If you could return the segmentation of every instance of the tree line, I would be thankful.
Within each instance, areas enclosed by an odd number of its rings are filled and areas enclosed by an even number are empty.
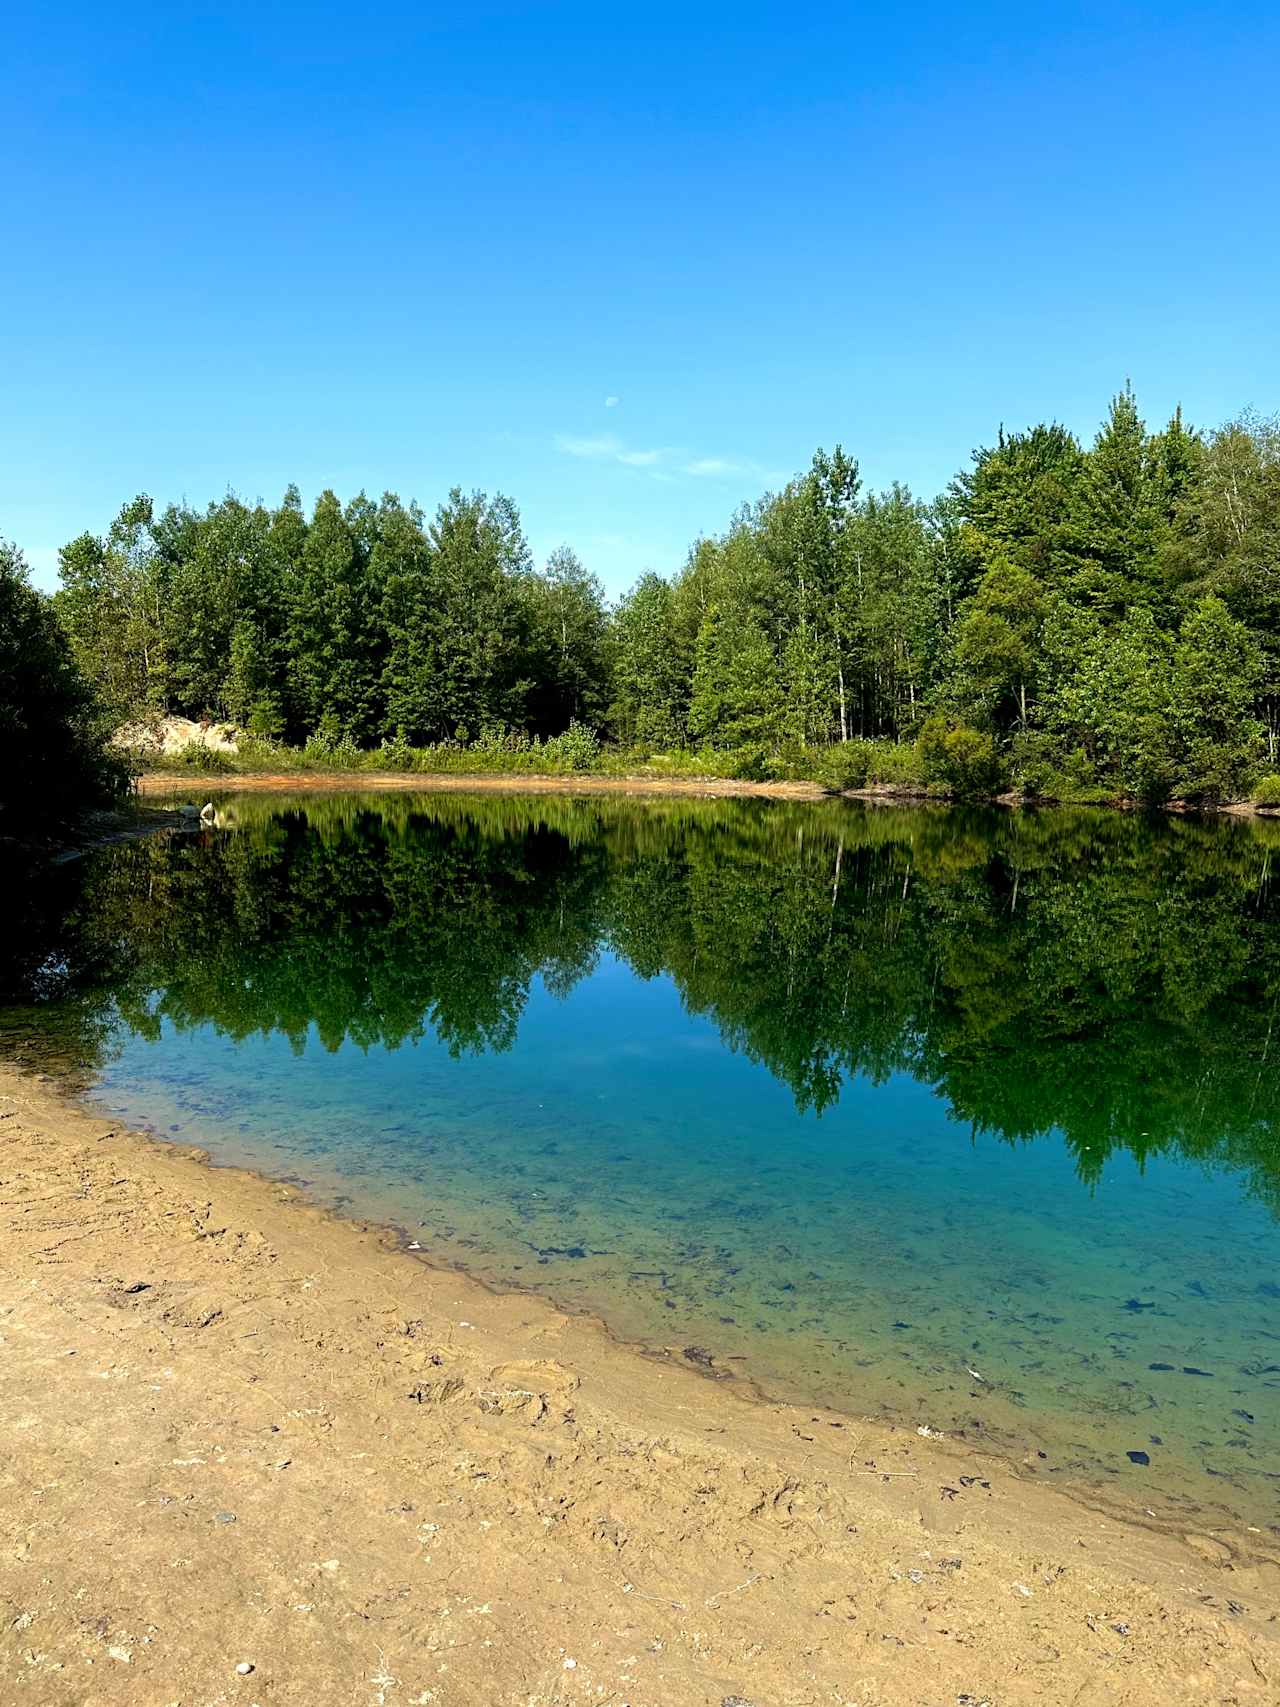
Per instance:
[[[1207,433],[1174,418],[1151,432],[1126,387],[1088,447],[1057,423],[997,435],[932,503],[899,485],[866,491],[856,461],[837,446],[780,491],[740,510],[722,535],[698,539],[674,574],[647,573],[611,608],[598,580],[567,546],[536,567],[511,500],[453,490],[431,518],[414,503],[322,492],[308,516],[294,488],[275,509],[229,496],[200,510],[135,498],[100,539],[87,533],[63,548],[56,609],[82,670],[118,719],[160,712],[229,719],[262,738],[364,748],[553,737],[578,723],[630,750],[710,749],[728,755],[742,774],[824,774],[846,785],[885,773],[982,794],[1011,783],[1032,793],[1216,799],[1243,794],[1276,765],[1280,730],[1280,424],[1247,415]]]
[[[377,503],[362,495],[345,504],[325,490],[308,517],[294,487],[274,510],[229,496],[201,511],[174,504],[159,513],[145,495],[125,506],[104,538],[82,535],[62,551],[56,606],[82,665],[120,717],[166,712],[229,719],[257,735],[299,742],[311,737],[369,747],[395,738],[414,745],[469,739],[494,726],[544,735],[561,733],[573,719],[596,727],[607,718],[607,613],[602,586],[566,547],[535,572],[516,508],[508,498],[453,491],[429,522],[421,508],[387,493]]]
[[[707,742],[720,746],[915,741],[923,775],[986,793],[1008,779],[1034,793],[1101,787],[1145,798],[1238,795],[1276,762],[1280,720],[1280,425],[1246,416],[1206,436],[1187,427],[1178,412],[1160,432],[1149,432],[1127,387],[1087,449],[1058,424],[998,435],[931,505],[901,487],[865,493],[856,461],[819,450],[807,475],[738,515],[724,536],[699,541],[675,578],[644,577],[615,613],[615,717],[624,739]]]

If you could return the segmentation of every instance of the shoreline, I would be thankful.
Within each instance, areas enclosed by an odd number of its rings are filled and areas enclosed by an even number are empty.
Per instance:
[[[297,1188],[122,1130],[49,1084],[0,1069],[0,1428],[8,1424],[26,1457],[0,1513],[0,1662],[49,1672],[33,1700],[131,1700],[144,1666],[156,1700],[180,1694],[184,1679],[217,1675],[221,1650],[241,1637],[246,1597],[263,1596],[257,1550],[234,1560],[250,1508],[279,1579],[255,1614],[258,1652],[227,1651],[228,1686],[242,1657],[275,1680],[271,1700],[345,1699],[372,1664],[365,1650],[345,1655],[341,1627],[363,1591],[399,1583],[380,1628],[383,1668],[397,1679],[422,1676],[400,1699],[445,1702],[915,1702],[966,1692],[1005,1703],[1071,1698],[1100,1667],[1125,1677],[1125,1702],[1204,1700],[1208,1683],[1263,1699],[1280,1674],[1280,1555],[1219,1531],[1183,1538],[1094,1508],[1073,1492],[1017,1477],[1001,1459],[909,1428],[857,1419],[760,1395],[746,1380],[714,1381],[693,1364],[630,1347],[595,1318],[569,1314],[531,1293],[500,1291],[409,1248],[396,1230],[347,1219],[312,1202]],[[106,1636],[87,1636],[71,1599],[89,1574],[99,1600],[120,1600]],[[331,1572],[329,1555],[352,1551],[346,1528],[310,1540],[321,1512],[367,1531],[364,1556]],[[210,1609],[197,1627],[176,1631],[172,1596],[191,1597],[194,1572]],[[177,1523],[188,1560],[178,1577],[155,1578]],[[338,1647],[328,1659],[314,1650],[322,1595]],[[482,1602],[491,1658],[481,1637],[450,1657]],[[59,1546],[68,1524],[81,1535],[79,1552]]]
[[[161,797],[184,793],[233,794],[242,792],[305,793],[474,792],[722,798],[766,798],[801,801],[854,800],[870,805],[961,806],[1135,812],[1151,811],[1172,816],[1280,818],[1280,808],[1261,806],[1249,801],[1205,805],[1174,799],[1152,808],[1122,796],[1105,801],[1075,802],[1007,793],[982,799],[958,801],[909,784],[876,784],[835,792],[809,781],[750,781],[728,778],[594,775],[589,773],[546,775],[513,773],[313,772],[180,773],[175,771],[142,771],[135,783],[138,797]]]
[[[832,799],[817,784],[805,782],[764,782],[692,777],[597,776],[586,773],[554,776],[512,773],[312,772],[189,774],[153,770],[142,774],[136,782],[139,796],[158,796],[186,792],[224,794],[241,792],[298,793],[347,792],[464,792],[680,795],[712,797],[761,797],[806,800]]]
[[[941,1430],[903,1398],[875,1403],[869,1390],[860,1408],[851,1395],[830,1396],[806,1388],[802,1378],[761,1368],[757,1349],[733,1352],[719,1342],[709,1321],[672,1341],[636,1324],[629,1330],[617,1322],[617,1302],[573,1301],[554,1286],[543,1286],[477,1262],[472,1238],[439,1237],[423,1222],[403,1221],[394,1205],[367,1195],[357,1208],[341,1167],[322,1166],[320,1157],[277,1165],[238,1146],[230,1132],[223,1132],[217,1152],[200,1142],[172,1137],[162,1124],[127,1125],[128,1117],[97,1101],[90,1085],[24,1064],[17,1072],[51,1085],[53,1093],[89,1115],[107,1121],[145,1146],[183,1154],[213,1172],[225,1171],[275,1190],[284,1185],[319,1214],[385,1234],[394,1249],[427,1267],[496,1298],[517,1297],[590,1326],[621,1353],[719,1385],[742,1402],[824,1412],[856,1431],[875,1431],[910,1440],[913,1435],[947,1443],[948,1456],[994,1468],[1017,1483],[1055,1489],[1074,1505],[1117,1523],[1172,1537],[1201,1532],[1228,1542],[1241,1560],[1270,1560],[1280,1572],[1280,1520],[1263,1527],[1251,1523],[1242,1506],[1226,1504],[1208,1483],[1190,1493],[1166,1487],[1140,1495],[1080,1470],[1064,1474],[1058,1467],[1064,1442],[1046,1429],[1044,1416],[1028,1425],[1019,1413],[944,1421]]]

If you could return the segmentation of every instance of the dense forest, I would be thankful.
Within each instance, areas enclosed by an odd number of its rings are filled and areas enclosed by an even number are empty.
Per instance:
[[[1219,799],[1275,790],[1280,719],[1280,424],[1247,415],[1207,434],[1174,419],[1150,432],[1126,387],[1088,448],[1058,424],[999,434],[932,504],[899,486],[868,492],[848,454],[817,452],[807,473],[737,514],[723,535],[698,539],[675,574],[648,573],[611,609],[598,581],[568,547],[536,567],[511,501],[454,490],[430,519],[414,503],[322,492],[309,516],[292,488],[275,509],[229,496],[200,510],[135,498],[101,539],[86,534],[63,549],[56,609],[81,667],[118,719],[165,711],[229,719],[259,738],[326,750],[379,749],[392,760],[441,743],[510,749],[580,736],[589,759],[597,736],[631,753],[714,751],[738,775],[816,775],[841,785],[895,778],[981,795],[1011,784],[1041,796]]]
[[[108,804],[124,792],[129,778],[124,763],[108,749],[109,726],[100,703],[77,666],[49,601],[31,586],[25,563],[16,548],[0,539],[0,752],[4,757],[0,779],[0,838],[30,839],[56,833],[91,809]]]
[[[767,1067],[805,1110],[829,1108],[856,1074],[878,1083],[901,1071],[935,1087],[962,1125],[1021,1143],[1060,1129],[1084,1179],[1097,1180],[1113,1154],[1172,1151],[1241,1168],[1261,1196],[1280,1210],[1280,1079],[1269,1066],[1280,990],[1280,899],[1273,878],[1280,826],[1063,810],[1016,814],[925,805],[878,813],[825,803],[502,796],[319,797],[292,808],[243,795],[225,832],[134,843],[25,885],[31,901],[0,975],[0,1002],[29,1005],[11,1029],[18,1048],[41,1039],[38,1066],[91,1074],[109,1048],[117,1014],[145,1034],[211,1024],[231,1038],[282,1032],[296,1046],[398,1048],[429,1034],[457,1053],[510,1048],[536,981],[565,996],[611,951],[643,978],[671,977],[688,1011],[709,1016],[728,1045]]]

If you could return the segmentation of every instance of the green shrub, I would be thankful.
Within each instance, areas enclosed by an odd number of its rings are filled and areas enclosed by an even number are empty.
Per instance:
[[[356,745],[330,714],[326,713],[319,726],[302,748],[300,756],[303,768],[350,770],[365,768],[370,756]]]
[[[377,768],[393,771],[406,771],[414,768],[415,760],[415,752],[408,740],[404,730],[400,728],[393,737],[384,741],[376,753]]]
[[[922,772],[916,745],[887,740],[872,740],[865,743],[867,758],[867,783],[903,787],[922,787],[926,780]]]
[[[170,761],[175,768],[197,772],[201,774],[232,774],[236,768],[233,756],[225,752],[211,748],[199,742],[190,742],[171,757]]]
[[[967,726],[961,726],[949,732],[945,740],[947,780],[958,795],[965,798],[981,797],[998,792],[1001,780],[1001,768],[994,741],[990,735]]]
[[[1012,760],[1014,785],[1026,796],[1038,800],[1080,804],[1101,804],[1115,797],[1116,787],[1106,787],[1099,779],[1095,765],[1082,747],[1064,751],[1060,741],[1043,732],[1031,731],[1018,736],[1014,742]]]
[[[916,740],[916,752],[922,776],[926,782],[945,781],[947,720],[939,714],[926,719]]]
[[[1270,773],[1259,779],[1251,792],[1251,798],[1256,805],[1267,807],[1280,807],[1280,774]]]
[[[495,761],[498,769],[510,768],[506,762],[509,757],[536,749],[538,742],[523,731],[510,728],[500,722],[492,722],[484,725],[475,740],[467,744],[465,730],[459,730],[458,739],[461,745],[473,754],[482,755]]]
[[[769,750],[763,746],[751,744],[707,754],[712,763],[708,774],[733,780],[768,781],[770,756]]]
[[[990,734],[963,724],[952,726],[940,715],[926,720],[916,744],[921,774],[926,782],[943,784],[961,798],[983,798],[998,792],[1001,781],[1001,766],[994,740]]]
[[[815,754],[811,767],[812,778],[828,791],[836,793],[863,787],[867,782],[869,761],[867,743],[857,740],[840,742]]]
[[[238,737],[234,766],[237,771],[245,773],[294,770],[300,768],[300,754],[298,749],[289,747],[266,737],[249,734]]]
[[[595,769],[600,758],[601,746],[599,737],[595,730],[573,719],[562,734],[550,738],[543,743],[542,753],[553,765],[562,766],[571,771],[582,772]]]
[[[1257,763],[1257,755],[1235,743],[1218,741],[1197,734],[1188,741],[1174,781],[1174,792],[1200,803],[1212,804],[1241,798],[1247,790],[1247,779]]]

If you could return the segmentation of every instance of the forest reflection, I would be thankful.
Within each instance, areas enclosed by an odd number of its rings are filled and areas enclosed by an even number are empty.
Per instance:
[[[1159,819],[1087,810],[1016,812],[775,802],[462,795],[338,797],[240,798],[224,807],[218,829],[128,843],[42,875],[22,874],[17,930],[0,972],[0,1047],[87,1081],[124,1027],[144,1035],[211,1024],[230,1038],[282,1032],[300,1052],[309,1041],[394,1049],[432,1033],[456,1053],[510,1048],[535,979],[565,995],[612,952],[642,978],[672,978],[688,1011],[712,1019],[724,1044],[766,1066],[806,1112],[829,1108],[851,1074],[879,1082],[900,1071],[934,1087],[958,1122],[1016,1143],[1060,1130],[1089,1181],[1118,1147],[1141,1158],[1164,1148],[1245,1171],[1252,1189],[1280,1208],[1280,1081],[1272,1062],[1280,967],[1280,927],[1272,868],[1280,824]]]

